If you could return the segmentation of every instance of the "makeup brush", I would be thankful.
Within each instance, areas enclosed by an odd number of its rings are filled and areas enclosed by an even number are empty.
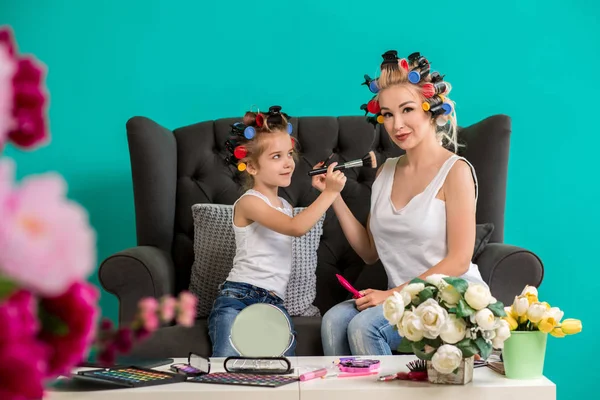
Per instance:
[[[336,166],[333,170],[335,171],[358,167],[366,167],[377,168],[377,161],[374,153],[375,152],[371,151],[361,158],[363,159],[353,160]],[[313,176],[326,173],[327,171],[327,167],[324,167],[316,169],[310,170],[308,173],[309,176]]]

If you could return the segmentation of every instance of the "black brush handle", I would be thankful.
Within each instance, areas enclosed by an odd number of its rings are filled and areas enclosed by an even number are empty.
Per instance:
[[[326,167],[321,167],[323,168],[314,169],[309,171],[308,174],[309,176],[313,176],[322,174],[326,173],[328,168]],[[338,165],[335,167],[334,167],[333,171],[343,170],[347,168],[346,167],[343,163],[342,165]]]

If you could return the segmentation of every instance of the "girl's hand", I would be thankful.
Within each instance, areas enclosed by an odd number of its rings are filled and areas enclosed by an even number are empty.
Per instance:
[[[376,306],[382,303],[391,295],[391,291],[383,291],[371,289],[367,289],[359,292],[364,296],[355,300],[356,308],[360,311]]]
[[[321,175],[316,175],[312,177],[312,186],[321,192],[325,190],[326,186],[325,181],[326,183],[326,174],[319,174]],[[321,167],[326,163],[322,161],[314,165],[313,169],[316,169]]]
[[[343,172],[339,171],[332,171],[337,164],[337,162],[334,162],[328,166],[327,172],[325,178],[325,190],[330,191],[336,193],[340,193],[344,187],[347,179]]]

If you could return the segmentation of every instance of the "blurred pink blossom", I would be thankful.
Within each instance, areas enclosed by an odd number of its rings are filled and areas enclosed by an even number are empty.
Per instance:
[[[97,288],[88,282],[76,282],[62,295],[52,298],[43,298],[40,305],[46,313],[60,320],[66,327],[66,331],[53,331],[44,325],[40,338],[52,348],[52,353],[49,360],[48,371],[48,376],[52,377],[67,372],[79,362],[83,360],[94,341],[99,317],[99,309],[97,305],[99,294]]]
[[[87,212],[81,207],[65,197],[66,184],[61,176],[52,173],[25,178],[19,187],[12,187],[14,168],[11,161],[0,159],[0,240],[0,273],[26,288],[46,296],[55,296],[67,290],[74,282],[84,280],[93,270],[96,260],[95,233],[89,225]]]
[[[29,149],[47,142],[49,138],[47,113],[48,95],[42,78],[45,74],[45,66],[32,57],[23,57],[19,55],[12,31],[9,27],[2,27],[0,31],[0,93],[4,93],[0,99],[0,149],[7,138],[20,148]],[[9,118],[5,118],[7,109],[10,113]],[[6,93],[1,91],[6,87]],[[6,78],[10,78],[9,85]],[[3,130],[2,124],[6,125]]]
[[[160,317],[162,321],[166,323],[172,321],[175,316],[176,303],[177,303],[176,299],[171,296],[166,295],[161,298],[160,305]]]

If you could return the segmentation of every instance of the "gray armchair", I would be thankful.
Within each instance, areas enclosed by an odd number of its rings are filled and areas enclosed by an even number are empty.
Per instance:
[[[110,256],[100,265],[99,276],[102,287],[119,298],[119,320],[121,324],[131,321],[136,311],[137,301],[144,296],[160,297],[165,294],[175,294],[188,288],[193,260],[193,226],[191,206],[197,203],[233,204],[240,194],[240,182],[232,168],[223,162],[225,151],[223,144],[228,135],[229,127],[236,119],[223,119],[198,123],[171,131],[145,117],[133,117],[126,123],[131,162],[136,216],[137,246]],[[543,278],[543,264],[531,251],[503,243],[506,184],[511,127],[510,117],[496,115],[459,130],[459,140],[466,145],[461,153],[475,166],[479,181],[478,224],[493,223],[495,228],[481,254],[474,260],[495,297],[508,305],[526,284],[539,286]],[[295,207],[308,206],[319,194],[312,188],[307,172],[315,163],[335,153],[334,161],[342,162],[361,157],[370,149],[375,151],[380,166],[386,158],[399,156],[402,151],[392,144],[382,125],[375,130],[361,117],[309,117],[291,118],[301,153],[290,187],[281,189],[279,193]],[[334,213],[330,209],[324,223],[324,231],[318,253],[316,305],[323,314],[334,305],[348,297],[348,293],[338,284],[334,274],[340,273],[360,289],[368,287],[384,289],[388,286],[382,264],[366,266],[350,247],[343,234]],[[199,319],[193,329],[172,326],[159,329],[155,335],[135,348],[132,355],[140,357],[163,357],[186,356],[190,350],[209,357],[211,348],[205,319]],[[376,169],[361,168],[347,171],[348,180],[342,195],[358,219],[364,224],[369,210],[371,185],[375,177]],[[297,355],[321,355],[320,317],[293,317],[298,336]]]

